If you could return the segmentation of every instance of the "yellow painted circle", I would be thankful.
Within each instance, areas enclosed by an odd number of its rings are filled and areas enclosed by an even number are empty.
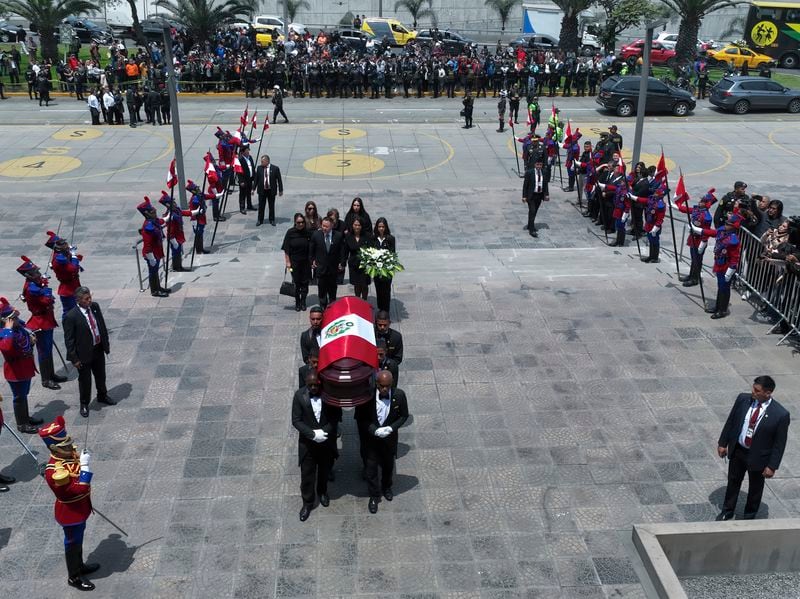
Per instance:
[[[65,128],[58,131],[52,135],[53,139],[64,141],[78,141],[98,138],[104,134],[100,129],[86,127],[84,128]]]
[[[320,136],[327,139],[347,140],[360,138],[366,136],[366,131],[362,129],[346,127],[339,128],[326,129],[320,132]]]
[[[47,177],[72,171],[80,167],[82,163],[79,159],[68,156],[58,155],[33,155],[7,161],[0,163],[0,176],[14,178],[32,178]]]
[[[750,35],[751,39],[756,46],[761,47],[769,46],[776,41],[778,34],[778,28],[773,22],[767,21],[760,21],[753,26]]]
[[[383,169],[385,165],[383,161],[374,157],[355,154],[341,154],[335,154],[321,155],[306,160],[303,164],[304,169],[312,173],[331,176],[342,177],[356,176],[374,173]]]

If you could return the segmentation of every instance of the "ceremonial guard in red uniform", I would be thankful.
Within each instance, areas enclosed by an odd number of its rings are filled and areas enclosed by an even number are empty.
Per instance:
[[[625,174],[625,166],[621,159],[616,168],[615,176],[611,177],[605,187],[605,192],[611,196],[613,209],[611,216],[614,220],[614,224],[616,232],[616,240],[608,245],[613,247],[623,247],[625,244],[625,226],[630,217],[631,205],[628,189],[628,180]]]
[[[183,250],[183,245],[185,242],[185,237],[183,223],[183,217],[189,217],[193,216],[193,211],[189,210],[182,210],[166,191],[162,190],[162,194],[159,203],[165,206],[168,211],[162,216],[167,223],[167,236],[172,254],[173,265],[172,270],[175,272],[184,272],[189,270],[183,268],[182,264]]]
[[[702,229],[693,225],[692,229],[693,233],[716,237],[714,252],[714,262],[713,271],[717,278],[718,285],[716,303],[713,308],[707,308],[707,312],[712,313],[711,319],[719,319],[729,316],[730,284],[739,264],[741,245],[741,241],[737,232],[741,225],[743,219],[736,211],[728,215],[723,228],[716,230],[712,228]]]
[[[31,381],[36,372],[33,356],[33,349],[37,339],[26,326],[26,322],[19,318],[19,312],[10,305],[6,298],[0,296],[0,321],[3,327],[0,331],[0,347],[4,360],[4,375],[12,390],[14,412],[18,430],[23,433],[32,434],[37,432],[36,425],[42,424],[43,420],[29,416],[28,397],[31,385]]]
[[[81,455],[66,432],[64,417],[58,416],[55,421],[42,428],[38,433],[52,454],[45,469],[45,479],[56,498],[54,509],[55,520],[63,527],[66,565],[68,574],[68,584],[82,591],[90,591],[95,589],[95,585],[82,577],[99,569],[99,564],[84,564],[83,559],[83,538],[87,520],[92,512],[91,493],[91,482],[93,474],[90,469],[90,454],[84,450]]]
[[[48,239],[44,245],[53,251],[51,267],[59,283],[58,293],[62,306],[62,321],[65,314],[76,305],[75,291],[81,286],[80,273],[83,269],[81,265],[83,256],[76,253],[77,247],[70,247],[67,241],[51,231],[47,231]]]
[[[582,136],[578,127],[575,132],[567,135],[565,139],[562,147],[566,150],[565,165],[568,175],[568,187],[565,191],[570,192],[574,191],[577,177],[576,162],[581,156],[581,151],[579,141]]]
[[[194,232],[194,249],[197,254],[202,254],[207,253],[205,249],[203,240],[204,232],[207,223],[206,210],[207,212],[206,198],[210,196],[216,197],[212,192],[204,193],[196,183],[191,180],[187,180],[186,190],[193,194],[189,202],[192,219],[196,222],[193,228]]]
[[[694,207],[689,207],[689,197],[687,193],[680,194],[676,192],[675,202],[680,212],[690,215],[690,224],[703,230],[712,228],[713,218],[709,209],[717,200],[712,187]],[[690,230],[687,240],[687,246],[690,250],[691,264],[689,275],[679,277],[685,287],[695,286],[699,284],[702,270],[704,252],[710,237],[704,233],[698,234]]]
[[[552,182],[553,176],[553,172],[555,168],[558,156],[558,144],[555,138],[555,134],[552,126],[548,126],[543,142],[546,154],[546,159],[548,179],[548,183]]]
[[[25,256],[21,256],[23,262],[16,270],[26,278],[22,293],[23,300],[27,305],[32,317],[27,321],[27,327],[36,335],[37,341],[36,346],[39,362],[39,366],[43,387],[55,390],[61,389],[59,383],[67,381],[66,377],[56,375],[53,360],[53,339],[54,329],[58,326],[54,314],[54,298],[51,290],[48,286],[48,279],[41,274],[38,266]]]
[[[143,241],[142,255],[147,262],[149,273],[149,283],[152,297],[167,297],[170,291],[161,287],[159,271],[160,261],[164,258],[163,237],[162,229],[164,221],[158,218],[155,209],[146,195],[144,201],[137,206],[137,210],[144,216],[145,220],[140,230]]]
[[[649,263],[658,263],[660,250],[660,235],[666,210],[666,204],[664,200],[665,188],[662,186],[657,186],[648,197],[635,197],[636,201],[644,205],[644,229],[648,239],[649,247],[649,256],[641,258],[641,261]]]

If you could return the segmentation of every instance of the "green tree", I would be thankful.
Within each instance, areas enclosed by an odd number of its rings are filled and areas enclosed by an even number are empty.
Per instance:
[[[284,1],[286,2],[286,6],[289,22],[285,24],[288,29],[289,23],[295,22],[296,17],[300,10],[301,9],[310,10],[310,3],[306,0],[278,0],[278,5],[283,5]]]
[[[157,0],[154,4],[169,11],[173,16],[174,20],[184,25],[192,38],[197,41],[202,41],[212,38],[214,32],[222,25],[228,24],[239,20],[242,15],[249,15],[252,11],[252,7],[242,0]]]
[[[614,49],[618,35],[625,30],[651,20],[660,14],[660,7],[653,4],[648,0],[598,0],[597,4],[603,9],[606,15],[605,25],[601,28],[599,37],[606,51],[610,52]]]
[[[580,46],[579,23],[579,18],[580,13],[588,9],[594,2],[594,0],[553,0],[554,4],[560,8],[564,14],[561,25],[559,47],[566,52],[571,52],[578,53]]]
[[[700,27],[705,16],[719,9],[744,3],[740,0],[661,0],[664,4],[675,12],[680,18],[680,22],[676,47],[677,59],[679,63],[693,59],[696,53],[696,44]]]
[[[505,32],[505,27],[511,12],[520,2],[520,0],[485,0],[485,5],[493,9],[498,15],[501,21],[501,31]]]
[[[41,46],[42,57],[54,60],[58,59],[58,33],[61,22],[65,17],[91,12],[98,10],[98,6],[86,0],[5,0],[0,2],[0,12],[13,13],[32,23],[36,24]]]
[[[409,12],[412,18],[413,23],[412,26],[416,30],[419,19],[429,17],[432,22],[436,23],[436,16],[432,9],[432,0],[399,0],[395,2],[394,9],[396,14],[401,8]],[[429,8],[422,8],[427,3]]]

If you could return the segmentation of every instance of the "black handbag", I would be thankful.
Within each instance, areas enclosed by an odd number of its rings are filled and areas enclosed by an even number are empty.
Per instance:
[[[288,281],[286,279],[286,275],[289,269],[285,269],[284,279],[281,284],[279,294],[284,295],[292,297],[296,297],[296,290],[295,285],[292,280]]]

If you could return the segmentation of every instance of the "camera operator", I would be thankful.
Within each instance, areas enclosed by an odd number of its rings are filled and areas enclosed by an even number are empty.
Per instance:
[[[745,193],[748,184],[741,181],[736,181],[732,192],[726,193],[721,199],[715,211],[713,219],[715,228],[719,228],[723,227],[729,213],[733,211],[735,203],[738,202],[745,204],[744,208],[748,208],[752,211],[750,204],[751,199],[749,195]]]

